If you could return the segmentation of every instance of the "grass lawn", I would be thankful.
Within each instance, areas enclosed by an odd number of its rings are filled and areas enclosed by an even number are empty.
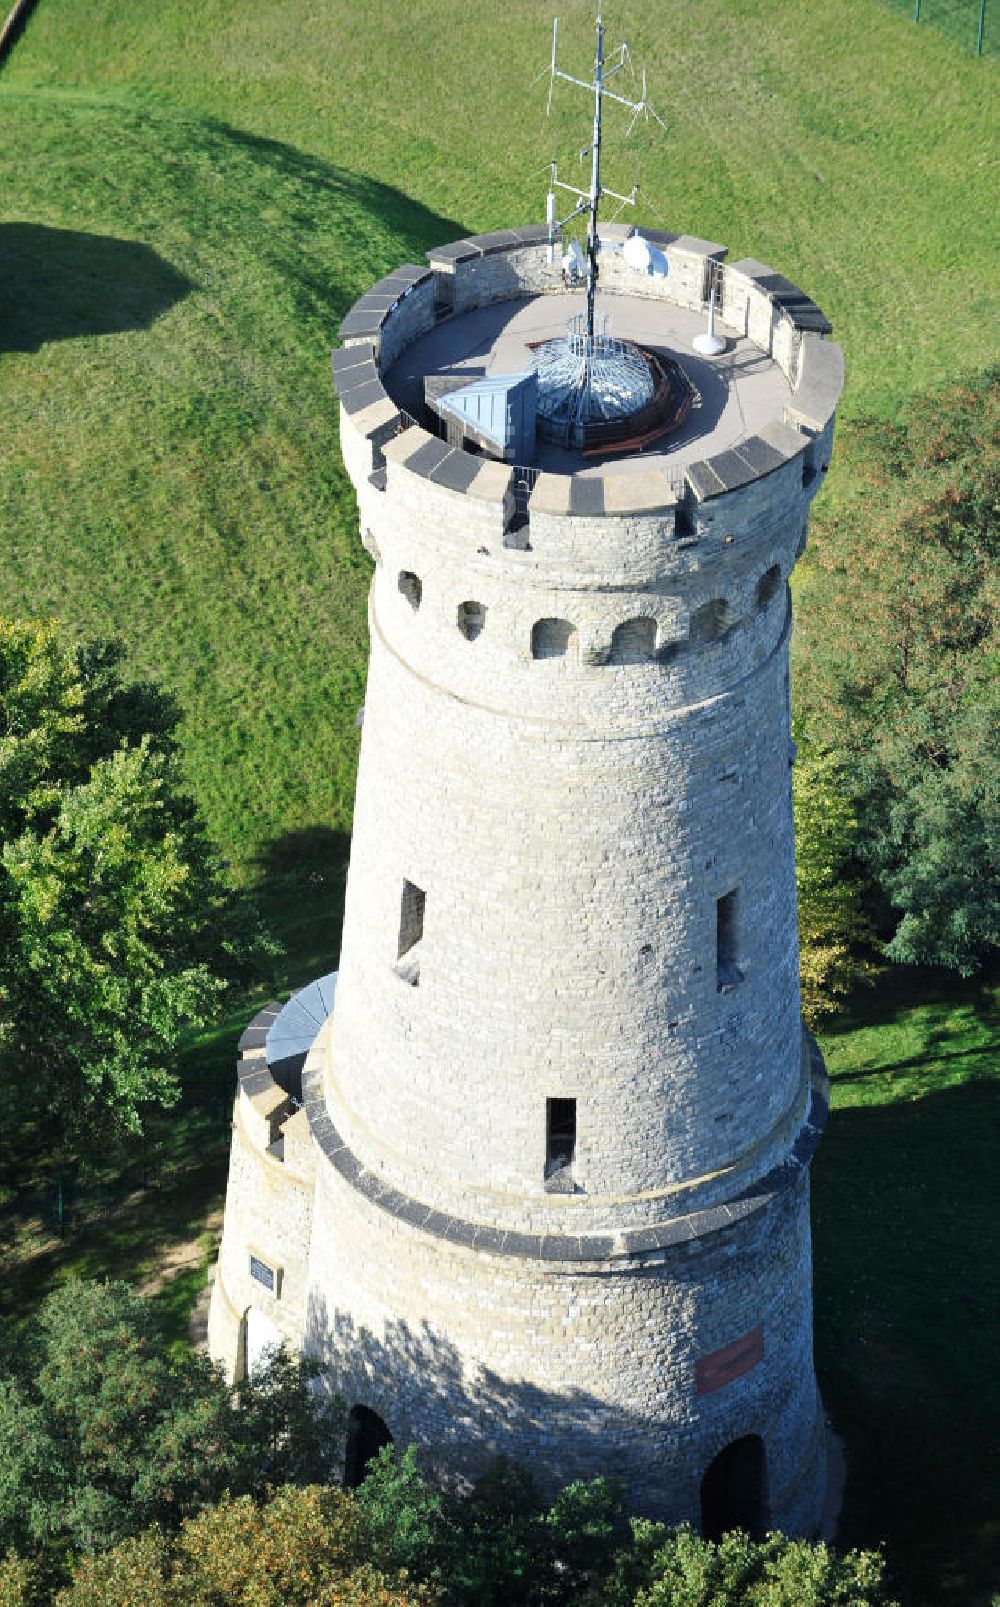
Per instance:
[[[832,1086],[832,1116],[813,1168],[816,1357],[825,1404],[846,1445],[848,1475],[840,1541],[869,1544],[885,1538],[894,1572],[916,1603],[986,1604],[1000,1583],[1000,1489],[995,1452],[1000,1435],[1000,1391],[995,1364],[995,1339],[1000,1290],[995,1240],[998,1205],[998,1105],[997,1054],[1000,990],[958,983],[946,974],[893,972],[821,1038]]]
[[[419,0],[405,8],[320,0],[44,1],[0,81],[0,608],[61,615],[82,632],[121,634],[134,672],[172,688],[181,703],[187,773],[213,833],[289,945],[278,984],[286,989],[331,967],[337,954],[365,668],[368,568],[339,454],[327,354],[344,311],[373,279],[445,238],[542,216],[545,163],[555,142],[567,162],[585,137],[586,109],[568,89],[546,125],[543,84],[529,85],[548,57],[550,13],[532,0],[497,7]],[[843,416],[894,415],[903,396],[991,358],[995,310],[990,63],[873,0],[706,0],[666,13],[651,0],[626,0],[606,16],[612,38],[626,31],[670,132],[638,133],[631,154],[611,143],[608,183],[644,186],[639,218],[723,241],[795,278],[830,313],[850,366]],[[826,1039],[836,1110],[816,1167],[818,1347],[824,1390],[851,1459],[845,1534],[889,1538],[894,1564],[921,1600],[965,1606],[987,1587],[986,1391],[991,1387],[984,1312],[985,1064],[990,1029],[980,994],[943,982],[924,1000],[878,992]],[[235,1039],[247,1011],[188,1048],[183,1107],[151,1133],[162,1180],[64,1247],[19,1244],[8,1295],[25,1312],[54,1280],[74,1270],[150,1278],[173,1266],[156,1297],[179,1343],[200,1284],[226,1171],[221,1112],[231,1091]],[[568,66],[587,64],[592,6],[573,0],[559,7]]]

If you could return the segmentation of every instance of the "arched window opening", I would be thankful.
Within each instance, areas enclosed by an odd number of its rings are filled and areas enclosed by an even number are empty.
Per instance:
[[[398,589],[403,596],[415,611],[420,607],[422,596],[422,583],[419,577],[413,572],[404,570],[399,572],[398,581]]]
[[[563,657],[575,648],[576,630],[572,623],[563,619],[548,618],[539,620],[533,625],[531,637],[531,650],[533,659],[543,659]]]
[[[459,605],[457,613],[457,622],[459,630],[465,639],[469,641],[476,640],[484,628],[486,616],[486,609],[484,605],[475,601],[467,600]]]
[[[393,1438],[385,1422],[377,1412],[362,1404],[356,1404],[348,1414],[344,1480],[345,1488],[356,1489],[363,1481],[368,1467],[384,1446],[393,1444]]]
[[[773,565],[759,578],[756,589],[756,605],[758,609],[763,609],[771,602],[776,595],[781,584],[781,573],[779,565]]]
[[[755,1540],[762,1539],[767,1529],[766,1460],[764,1444],[759,1436],[749,1435],[734,1441],[715,1457],[704,1476],[701,1487],[701,1527],[704,1538],[718,1542],[728,1530],[741,1529]]]
[[[707,642],[720,639],[730,627],[728,603],[722,599],[714,599],[703,604],[691,613],[689,635],[692,642]]]
[[[640,616],[628,620],[617,626],[613,632],[607,663],[614,665],[644,663],[653,661],[656,653],[656,620],[650,617]]]
[[[263,1311],[251,1305],[246,1312],[243,1325],[242,1364],[242,1375],[246,1377],[258,1370],[271,1352],[275,1351],[281,1344],[281,1336],[273,1320]]]

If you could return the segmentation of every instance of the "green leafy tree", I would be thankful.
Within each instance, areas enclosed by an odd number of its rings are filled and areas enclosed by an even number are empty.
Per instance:
[[[619,1542],[623,1509],[621,1491],[615,1481],[600,1478],[568,1484],[546,1508],[529,1471],[503,1457],[494,1460],[465,1496],[446,1500],[423,1479],[413,1446],[400,1453],[386,1445],[375,1459],[355,1497],[367,1520],[375,1561],[384,1569],[401,1569],[439,1588],[448,1607],[571,1607],[593,1580],[606,1574]]]
[[[264,1360],[235,1388],[235,1423],[230,1430],[240,1450],[243,1473],[239,1488],[260,1498],[270,1486],[332,1482],[339,1477],[342,1466],[342,1440],[345,1418],[343,1401],[325,1385],[326,1368],[315,1356],[293,1357],[284,1345],[266,1352]]]
[[[35,1566],[28,1560],[14,1552],[8,1552],[0,1561],[0,1607],[43,1607],[45,1596],[42,1591]]]
[[[215,1506],[186,1521],[174,1536],[151,1530],[98,1557],[81,1560],[71,1585],[57,1595],[56,1607],[199,1607],[217,1607],[222,1601],[236,1607],[431,1607],[436,1598],[432,1590],[376,1569],[365,1557],[366,1541],[363,1517],[350,1495],[330,1488],[281,1488],[260,1505],[249,1498],[225,1497]]]
[[[452,1506],[453,1540],[446,1570],[446,1600],[455,1607],[470,1607],[479,1602],[488,1607],[509,1603],[514,1607],[524,1607],[545,1601],[551,1575],[551,1555],[543,1523],[543,1505],[530,1471],[504,1457],[495,1458],[465,1497]]]
[[[998,541],[1000,378],[994,370],[973,382],[913,401],[897,426],[870,422],[847,433],[842,501],[817,514],[810,562],[800,599],[796,640],[798,699],[809,739],[836,754],[848,779],[858,820],[857,852],[885,898],[889,957],[904,963],[937,963],[969,975],[1000,941],[1000,725]]]
[[[357,1504],[365,1519],[377,1559],[382,1567],[406,1570],[416,1577],[426,1580],[440,1578],[452,1543],[452,1532],[442,1495],[428,1485],[418,1467],[416,1449],[412,1445],[398,1453],[392,1445],[385,1445],[369,1466],[365,1478],[356,1493]]]
[[[233,1395],[219,1372],[202,1356],[174,1360],[157,1328],[149,1304],[124,1285],[70,1281],[56,1290],[42,1305],[30,1343],[23,1349],[17,1374],[0,1379],[0,1547],[60,1557],[70,1549],[99,1551],[155,1522],[172,1527],[228,1490],[261,1497],[269,1484],[329,1478],[343,1420],[339,1403],[313,1392],[314,1364],[295,1364],[278,1351]]]
[[[799,739],[793,782],[802,1008],[807,1025],[813,1026],[836,1009],[838,1004],[856,985],[871,978],[874,972],[865,952],[876,939],[864,906],[863,886],[854,861],[858,820],[839,757]]]
[[[151,689],[122,682],[120,649],[108,643],[79,646],[52,623],[0,619],[0,1073],[12,1089],[32,1089],[46,1112],[46,1129],[62,1158],[141,1130],[144,1112],[178,1098],[175,1052],[181,1032],[216,1015],[228,982],[245,973],[269,947],[255,921],[230,893],[186,791],[174,738],[177,710]]]
[[[579,1601],[586,1589],[608,1572],[619,1544],[624,1517],[623,1491],[616,1480],[600,1477],[590,1481],[576,1481],[562,1488],[544,1516],[553,1547],[556,1587],[560,1599],[570,1603]]]
[[[634,1548],[622,1550],[606,1583],[580,1601],[585,1607],[640,1607],[898,1607],[885,1592],[883,1563],[878,1553],[858,1551],[840,1555],[822,1543],[793,1540],[774,1532],[758,1543],[738,1531],[725,1535],[719,1543],[702,1539],[685,1526],[671,1531],[660,1525],[637,1519],[633,1524]]]

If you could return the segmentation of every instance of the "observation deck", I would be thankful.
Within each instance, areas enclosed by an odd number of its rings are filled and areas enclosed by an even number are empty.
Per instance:
[[[549,514],[646,513],[680,503],[691,507],[742,487],[802,454],[804,485],[825,468],[833,414],[844,381],[841,349],[825,339],[831,327],[819,309],[789,281],[753,258],[726,263],[726,246],[652,229],[641,234],[663,267],[659,272],[635,268],[623,248],[633,230],[621,225],[602,225],[597,322],[609,335],[680,369],[693,391],[693,404],[680,426],[653,439],[623,440],[607,453],[582,452],[537,436],[524,460],[502,464],[510,478],[481,475],[483,449],[456,440],[426,401],[429,393],[525,374],[539,345],[562,336],[582,305],[582,291],[566,289],[558,260],[550,264],[546,230],[532,228],[464,239],[428,252],[429,268],[405,264],[359,299],[340,327],[344,348],[334,354],[334,374],[348,432],[353,426],[371,445],[371,473],[378,488],[386,442],[410,430],[407,468],[455,491],[511,497],[528,520],[534,507]],[[722,354],[708,358],[693,351],[693,339],[705,329],[710,297],[714,298],[717,332],[726,342]],[[619,481],[603,495],[595,482]]]

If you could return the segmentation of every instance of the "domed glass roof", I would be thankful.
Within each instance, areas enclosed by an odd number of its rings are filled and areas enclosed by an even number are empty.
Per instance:
[[[634,344],[605,335],[589,337],[572,326],[566,335],[545,342],[536,348],[532,356],[538,377],[537,424],[544,437],[567,446],[580,445],[588,426],[626,419],[649,405],[654,398],[655,380],[645,355]]]

